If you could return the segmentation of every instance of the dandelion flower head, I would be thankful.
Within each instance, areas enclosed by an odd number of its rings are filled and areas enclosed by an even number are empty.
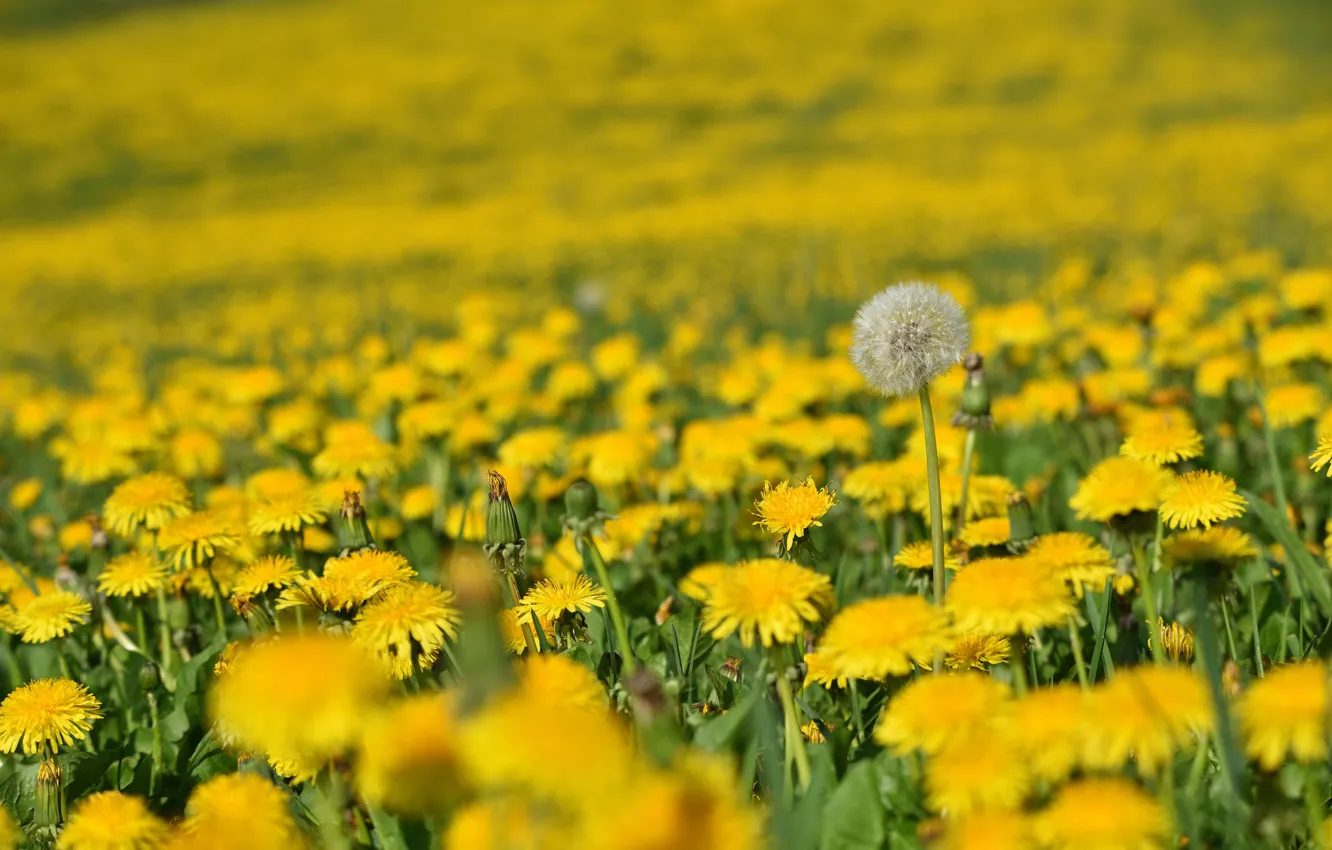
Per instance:
[[[796,537],[803,537],[809,527],[822,525],[820,519],[835,503],[834,494],[826,487],[819,489],[810,477],[805,483],[794,487],[784,480],[774,488],[766,482],[753,511],[759,518],[754,524],[762,527],[766,531],[784,538],[785,548],[790,549]]]
[[[851,359],[871,387],[885,396],[898,397],[914,394],[961,360],[970,342],[968,323],[963,309],[953,296],[930,284],[910,282],[891,286],[872,297],[860,307],[854,319]]]
[[[40,679],[24,685],[11,692],[0,705],[0,751],[12,753],[20,749],[26,754],[33,754],[45,745],[56,749],[86,738],[94,720],[102,718],[100,701],[81,684],[68,679]]]
[[[828,577],[788,561],[775,559],[758,559],[742,563],[723,572],[710,589],[701,626],[719,640],[737,632],[745,646],[753,646],[757,639],[766,647],[776,643],[792,643],[801,636],[806,623],[818,622],[832,602],[832,586]]]
[[[159,472],[151,472],[125,480],[113,490],[104,505],[103,518],[108,529],[122,536],[129,536],[140,527],[157,531],[174,518],[191,512],[191,497],[185,482],[173,475]]]

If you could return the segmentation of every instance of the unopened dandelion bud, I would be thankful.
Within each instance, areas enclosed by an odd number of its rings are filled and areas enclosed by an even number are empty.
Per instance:
[[[1015,491],[1007,498],[1007,509],[1010,527],[1009,536],[1009,547],[1024,548],[1036,537],[1032,508],[1025,494],[1020,491]]]
[[[489,471],[489,496],[486,519],[486,534],[485,541],[487,545],[505,545],[516,544],[523,539],[517,515],[510,498],[505,478],[497,472]]]
[[[368,524],[367,514],[361,502],[360,495],[357,491],[349,490],[344,492],[340,515],[346,524],[348,532],[349,549],[356,550],[374,547],[375,543]]]
[[[138,678],[140,688],[143,692],[148,693],[154,692],[161,685],[161,678],[160,671],[157,665],[153,661],[148,661],[139,669]]]
[[[63,772],[59,764],[52,756],[43,760],[39,765],[35,790],[35,809],[34,818],[36,827],[57,827],[64,821],[65,804],[63,782]]]
[[[964,362],[966,373],[958,412],[953,416],[952,425],[974,430],[991,428],[993,423],[991,416],[991,400],[983,364],[983,356],[974,352],[967,355]]]
[[[952,296],[931,284],[912,282],[891,286],[866,301],[855,315],[850,359],[873,389],[886,396],[901,397],[915,394],[962,359],[969,342],[969,329],[964,311]]]
[[[598,512],[599,504],[598,492],[592,484],[584,479],[580,479],[572,484],[565,493],[565,506],[567,516],[573,520],[589,520]]]

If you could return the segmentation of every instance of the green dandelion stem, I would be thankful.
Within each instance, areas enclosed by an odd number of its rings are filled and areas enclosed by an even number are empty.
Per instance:
[[[1014,689],[1019,697],[1025,696],[1028,690],[1027,656],[1026,647],[1026,637],[1019,633],[1011,639],[1012,653],[1009,665],[1013,676]]]
[[[227,628],[221,588],[214,575],[210,561],[203,566],[208,577],[212,591],[212,605],[219,633],[224,639],[227,634]]]
[[[520,625],[527,651],[533,655],[539,654],[540,650],[537,644],[530,625],[520,620]],[[516,609],[521,596],[518,590],[516,581],[512,573],[506,570],[505,575],[507,581],[506,586],[510,595],[510,605]]]
[[[1239,658],[1239,656],[1226,600],[1224,595],[1221,595],[1219,601],[1224,624],[1229,652],[1229,657],[1234,660]]]
[[[1202,790],[1202,783],[1209,760],[1208,755],[1211,744],[1211,739],[1207,733],[1203,733],[1199,739],[1196,751],[1191,765],[1186,787],[1186,795],[1193,801],[1195,806],[1200,805],[1199,795]]]
[[[1208,611],[1209,592],[1205,582],[1194,580],[1193,584],[1193,602],[1196,636],[1195,644],[1209,683],[1216,720],[1216,745],[1224,783],[1233,801],[1233,806],[1229,808],[1232,817],[1240,804],[1240,784],[1243,773],[1243,764],[1235,742],[1229,704],[1224,688],[1218,637]]]
[[[1304,788],[1303,799],[1309,833],[1307,847],[1328,850],[1321,840],[1322,826],[1325,816],[1324,795],[1320,787],[1319,780],[1320,771],[1314,769],[1314,765],[1306,765],[1304,773]]]
[[[1156,664],[1164,665],[1166,660],[1159,630],[1157,605],[1148,561],[1142,547],[1134,545],[1130,542],[1130,547],[1135,564],[1141,596],[1143,600],[1151,653]]]
[[[1080,685],[1084,691],[1089,689],[1090,683],[1085,661],[1083,655],[1083,650],[1077,622],[1075,616],[1069,615],[1067,624],[1072,652],[1074,658],[1075,666]]]
[[[928,387],[924,385],[919,392],[925,441],[930,511],[930,524],[933,560],[933,588],[935,605],[943,605],[945,590],[944,541],[943,516],[938,454],[934,420]],[[935,654],[933,672],[937,675],[943,666],[943,652],[940,648]]]
[[[158,780],[163,770],[164,744],[157,697],[155,693],[149,692],[145,695],[149,709],[152,737],[151,764],[149,783],[149,796],[153,795],[156,791]]]
[[[1253,383],[1253,389],[1262,421],[1263,434],[1277,508],[1283,520],[1288,521],[1288,505],[1277,447],[1275,431],[1271,425],[1262,388],[1256,378]]]
[[[1251,600],[1250,608],[1255,667],[1257,674],[1260,678],[1265,676],[1258,613],[1259,604],[1255,587],[1250,592]]]
[[[586,556],[591,562],[606,593],[607,604],[626,673],[633,673],[637,667],[624,618],[615,592],[610,580],[609,572],[603,557],[590,535],[583,535],[582,542]]]
[[[169,682],[174,681],[174,664],[171,631],[168,616],[166,592],[164,586],[156,589],[156,602],[159,632],[159,646],[161,658],[161,669],[164,681]]]
[[[20,687],[25,681],[17,654],[14,647],[14,637],[7,633],[3,636],[3,650],[5,658],[6,669],[10,682],[9,690],[14,690]]]
[[[802,792],[810,785],[811,769],[808,755],[800,729],[799,718],[790,681],[786,676],[787,666],[781,657],[780,647],[774,647],[771,653],[774,666],[777,690],[783,707],[787,758],[794,760],[799,788]]]
[[[858,691],[857,681],[854,677],[849,680],[849,687],[853,711],[853,717],[859,741],[863,743],[866,739],[862,710],[861,700]]]
[[[144,611],[142,605],[135,605],[135,631],[140,643],[144,647],[151,647],[151,639],[148,633]]]
[[[961,479],[960,498],[954,530],[954,539],[960,537],[966,522],[969,487],[972,474],[972,467],[976,441],[976,432],[975,428],[968,428],[964,444]]]

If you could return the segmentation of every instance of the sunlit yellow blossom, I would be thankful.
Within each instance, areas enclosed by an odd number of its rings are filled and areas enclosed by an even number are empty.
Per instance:
[[[1106,777],[1077,780],[1061,789],[1046,808],[1035,816],[1035,833],[1042,845],[1057,850],[1153,850],[1161,846],[1170,827],[1168,816],[1155,799],[1126,779]]]
[[[593,607],[605,608],[605,591],[584,574],[576,574],[568,582],[542,581],[530,588],[518,605],[519,612],[534,612],[543,620],[554,620],[566,613],[589,613]]]
[[[1321,763],[1326,759],[1328,720],[1328,669],[1321,663],[1305,662],[1280,666],[1269,670],[1263,678],[1255,679],[1239,700],[1238,713],[1248,755],[1259,763],[1264,770],[1277,770],[1289,754],[1297,762],[1309,764]]]
[[[353,641],[382,659],[396,678],[407,678],[417,669],[428,670],[436,660],[445,640],[456,638],[460,615],[453,603],[453,592],[422,582],[410,581],[390,587],[381,597],[364,606],[351,631]]]
[[[100,701],[83,685],[68,679],[51,679],[47,678],[27,683],[9,693],[0,705],[0,751],[10,753],[20,750],[26,754],[32,754],[44,747],[55,749],[70,746],[86,737],[94,721],[102,717]]]
[[[178,571],[202,565],[219,554],[232,551],[239,545],[240,539],[231,522],[213,511],[201,511],[178,517],[162,528],[158,538],[158,545],[167,553]]]
[[[26,478],[14,484],[9,490],[9,503],[16,510],[20,512],[27,512],[37,501],[43,491],[43,484],[41,479],[35,478]]]
[[[965,634],[955,639],[945,655],[945,666],[951,670],[964,670],[971,669],[982,670],[991,665],[1006,662],[1012,649],[1008,637],[973,632]]]
[[[934,811],[946,811],[950,817],[964,816],[979,811],[1012,810],[1019,808],[1028,793],[1032,780],[1028,767],[1015,748],[1003,737],[992,735],[980,735],[972,738],[951,741],[929,757],[926,765],[925,786],[927,803]]]
[[[1065,684],[1033,690],[1012,704],[1011,710],[1001,723],[1002,734],[1017,747],[1020,755],[1036,777],[1052,783],[1061,781],[1071,774],[1080,762],[1082,751],[1082,728],[1087,721],[1085,717],[1088,696],[1078,686]]]
[[[1332,433],[1326,433],[1320,436],[1318,444],[1315,450],[1309,457],[1311,470],[1316,472],[1326,467],[1328,476],[1332,478]]]
[[[1171,417],[1149,417],[1131,430],[1121,447],[1121,454],[1126,457],[1160,466],[1201,456],[1203,449],[1202,437],[1187,420]]]
[[[330,425],[326,430],[324,448],[313,458],[312,465],[315,472],[324,478],[362,477],[368,479],[388,477],[396,471],[397,465],[393,455],[393,447],[377,436],[371,428],[363,423],[354,421],[342,421]]]
[[[1172,566],[1186,566],[1198,564],[1230,565],[1258,555],[1257,545],[1248,534],[1229,526],[1214,526],[1204,529],[1193,529],[1170,535],[1164,539],[1163,546],[1166,564]]]
[[[61,438],[53,441],[49,449],[52,455],[61,461],[61,478],[76,484],[95,484],[115,477],[133,474],[138,466],[130,455],[102,440],[88,439],[72,440]]]
[[[129,479],[116,487],[105,502],[103,519],[110,530],[123,536],[130,536],[139,526],[153,531],[160,529],[174,518],[191,511],[190,494],[184,482],[175,476],[163,473],[152,472]]]
[[[151,812],[143,798],[124,794],[117,791],[104,791],[91,794],[75,804],[68,820],[60,834],[57,846],[58,850],[155,850],[165,844],[169,835],[167,824]]]
[[[936,651],[949,645],[951,634],[943,612],[920,597],[913,596],[889,596],[859,601],[844,608],[830,621],[819,647],[837,678],[879,680],[910,673],[914,664],[929,665]]]
[[[156,556],[142,551],[133,551],[115,557],[104,566],[98,577],[98,589],[110,596],[143,596],[164,586],[167,575],[167,568]]]
[[[924,540],[906,544],[896,555],[893,560],[894,566],[905,569],[918,570],[928,570],[933,568],[933,556],[931,540]],[[960,569],[956,554],[951,548],[945,548],[945,556],[944,563],[946,568],[952,570]]]
[[[1009,708],[1009,690],[1004,684],[987,676],[965,672],[925,676],[914,679],[892,697],[873,732],[875,740],[902,755],[918,749],[929,755],[939,751],[951,742],[988,733]]]
[[[1072,599],[1062,578],[1047,567],[1028,558],[992,558],[974,562],[958,572],[947,589],[944,604],[953,617],[958,630],[1004,635],[1020,632],[1032,633],[1042,627],[1062,624],[1073,610]]]
[[[1314,419],[1323,411],[1325,404],[1323,392],[1316,384],[1304,383],[1296,383],[1269,388],[1265,394],[1265,405],[1269,424],[1274,428],[1281,429],[1293,427]]]
[[[1240,516],[1244,512],[1245,500],[1237,494],[1234,481],[1219,473],[1207,471],[1191,471],[1178,476],[1165,490],[1160,509],[1163,520],[1172,528],[1210,527],[1214,523]]]
[[[16,622],[19,633],[24,643],[42,643],[69,634],[78,626],[87,623],[92,610],[91,604],[76,593],[62,590],[53,590],[38,595],[18,609]]]
[[[914,489],[916,476],[912,467],[899,461],[876,461],[857,466],[848,473],[843,480],[841,490],[843,494],[861,502],[867,515],[876,518],[905,510],[909,493]]]
[[[212,850],[290,850],[304,845],[303,834],[292,815],[288,793],[259,774],[246,772],[220,775],[207,780],[194,789],[186,807],[186,816],[180,828],[185,840],[182,846],[208,848]]]
[[[348,639],[308,632],[299,636],[285,636],[243,647],[229,666],[228,674],[216,683],[209,694],[210,715],[225,726],[242,744],[265,752],[286,753],[316,759],[333,757],[345,751],[354,741],[366,716],[388,693],[390,680],[380,664]]]
[[[298,531],[305,526],[321,524],[327,517],[314,495],[299,494],[256,502],[252,507],[248,525],[250,532],[256,536]]]
[[[1210,731],[1215,721],[1206,685],[1194,670],[1175,666],[1139,666],[1117,672],[1115,677],[1097,688],[1087,702],[1083,740],[1085,761],[1092,766],[1115,769],[1132,757],[1144,772],[1154,773],[1171,759],[1178,750],[1194,745],[1197,733]]]
[[[1083,590],[1101,591],[1107,579],[1114,575],[1115,570],[1109,551],[1088,535],[1080,532],[1057,532],[1039,536],[1026,553],[1027,559],[1048,568],[1068,582],[1080,596]]]
[[[949,819],[941,844],[941,850],[1028,850],[1033,844],[1031,819],[1021,813],[1000,811],[987,811],[973,814],[961,819]]]
[[[1098,463],[1079,484],[1069,503],[1079,518],[1101,522],[1106,522],[1138,512],[1155,512],[1172,478],[1169,471],[1130,457],[1112,457]]]
[[[1158,617],[1157,622],[1166,656],[1172,661],[1186,664],[1192,661],[1194,653],[1194,636],[1192,631],[1177,622],[1166,624],[1162,618]],[[1149,646],[1153,640],[1149,637]]]
[[[960,534],[961,541],[971,548],[999,546],[1007,542],[1010,536],[1010,524],[1007,516],[981,518],[970,522],[964,527]]]
[[[705,604],[702,627],[719,640],[737,632],[745,646],[753,646],[757,638],[765,647],[777,643],[791,643],[801,636],[806,623],[818,622],[832,601],[832,586],[828,577],[784,560],[761,559],[745,562],[721,572],[709,590]]]
[[[361,733],[356,764],[356,782],[361,795],[368,801],[397,815],[419,818],[427,817],[446,810],[459,794],[462,786],[454,720],[454,698],[444,692],[410,697],[370,717]]]
[[[519,686],[518,695],[531,705],[555,708],[578,708],[592,710],[603,710],[607,704],[607,693],[591,670],[566,656],[552,653],[542,653],[529,657],[516,665]]]
[[[270,555],[262,558],[244,567],[235,577],[232,589],[235,594],[242,596],[255,596],[273,588],[282,588],[291,584],[301,575],[294,561],[289,557],[281,555]]]

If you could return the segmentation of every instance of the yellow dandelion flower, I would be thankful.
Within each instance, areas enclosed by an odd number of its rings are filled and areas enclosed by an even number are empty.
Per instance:
[[[1310,463],[1310,469],[1315,472],[1320,471],[1323,467],[1327,467],[1327,475],[1332,478],[1332,432],[1321,434],[1316,449],[1309,455]]]
[[[370,718],[362,731],[356,763],[356,785],[364,799],[396,815],[417,818],[429,817],[446,811],[460,793],[460,768],[452,696],[443,692],[409,697]]]
[[[179,475],[188,479],[201,478],[209,478],[219,475],[223,468],[224,453],[222,445],[216,436],[205,430],[197,428],[191,428],[180,431],[171,438],[167,446],[167,451],[171,468]]]
[[[519,613],[534,612],[543,620],[554,620],[566,613],[589,613],[593,607],[605,608],[605,591],[584,574],[576,574],[566,582],[544,580],[529,589],[517,606]]]
[[[439,504],[439,499],[434,487],[424,484],[410,488],[402,493],[400,504],[400,512],[405,520],[420,520],[432,516]]]
[[[90,603],[77,594],[62,590],[54,590],[36,596],[20,608],[14,622],[24,643],[41,643],[69,634],[78,626],[87,623],[92,609]]]
[[[975,561],[958,573],[946,591],[944,606],[954,618],[954,626],[961,631],[975,631],[1004,635],[1022,632],[1030,634],[1042,627],[1062,624],[1073,610],[1072,598],[1063,580],[1044,566],[1025,558],[994,558]]]
[[[847,473],[842,482],[842,493],[860,502],[866,514],[872,518],[878,518],[906,510],[909,494],[915,489],[917,476],[913,465],[895,461],[880,461],[861,464]]]
[[[17,511],[21,513],[26,512],[35,504],[42,494],[44,487],[42,480],[31,476],[14,484],[9,491],[9,503]]]
[[[502,443],[498,449],[498,458],[505,464],[523,469],[532,470],[552,468],[566,453],[567,438],[563,429],[552,426],[542,426],[517,432]]]
[[[1224,566],[1231,565],[1248,558],[1256,557],[1259,553],[1257,545],[1248,534],[1230,526],[1215,526],[1205,529],[1194,529],[1171,535],[1162,542],[1167,566],[1176,567],[1209,564]]]
[[[556,708],[577,708],[602,711],[607,705],[607,695],[605,689],[590,669],[563,655],[547,653],[542,653],[527,658],[516,666],[520,696],[532,705]]]
[[[933,556],[931,540],[924,540],[905,544],[893,559],[894,566],[905,569],[918,570],[928,570],[933,568]],[[945,568],[957,571],[960,566],[955,553],[951,548],[945,548]]]
[[[702,627],[719,640],[737,632],[745,646],[753,646],[757,638],[766,647],[776,643],[790,643],[802,636],[805,623],[819,622],[822,610],[832,605],[832,586],[828,577],[787,561],[775,559],[759,559],[741,563],[724,571],[717,579],[706,599]]]
[[[718,757],[691,753],[677,761],[669,770],[655,770],[638,779],[626,791],[625,797],[610,810],[588,820],[587,828],[580,841],[567,844],[594,850],[658,850],[662,848],[690,848],[698,850],[756,850],[764,846],[761,811],[738,800],[734,790],[737,779],[730,763]]]
[[[561,850],[570,846],[568,818],[555,813],[541,811],[542,807],[532,805],[520,798],[501,797],[468,804],[455,812],[449,822],[442,844],[443,850],[476,850],[480,848],[521,848],[525,850]]]
[[[587,478],[598,487],[617,488],[640,477],[648,468],[657,449],[657,439],[652,434],[635,430],[623,430],[598,433],[580,439],[574,442],[570,450],[571,457],[577,462],[585,464]]]
[[[1246,753],[1270,772],[1281,766],[1288,754],[1297,762],[1308,764],[1322,763],[1327,757],[1328,694],[1326,666],[1318,663],[1306,662],[1279,666],[1268,671],[1265,677],[1255,680],[1239,699],[1238,716],[1246,743]]]
[[[141,527],[151,530],[160,529],[174,518],[191,512],[191,497],[185,482],[173,475],[157,472],[151,472],[128,479],[117,486],[105,502],[103,513],[103,519],[108,529],[123,536],[129,536]]]
[[[1106,580],[1116,573],[1109,551],[1088,535],[1080,532],[1057,532],[1039,536],[1026,553],[1026,558],[1049,569],[1069,583],[1080,597],[1084,590],[1102,590]]]
[[[1243,514],[1246,501],[1237,494],[1234,481],[1222,474],[1209,471],[1191,471],[1178,476],[1171,485],[1166,488],[1160,508],[1162,517],[1172,529],[1192,528],[1200,525],[1205,528],[1223,520],[1234,518]]]
[[[817,744],[826,742],[826,738],[816,722],[812,720],[799,727],[803,737],[806,741]]]
[[[1009,541],[1010,533],[1010,524],[1007,516],[980,518],[967,524],[960,533],[960,539],[969,548],[999,546]]]
[[[101,718],[101,703],[82,684],[66,679],[48,679],[30,682],[12,691],[0,705],[0,751],[12,753],[20,749],[26,754],[33,754],[48,746],[55,750],[86,738],[93,721]]]
[[[203,511],[179,516],[163,527],[159,533],[158,545],[168,553],[177,570],[185,570],[201,566],[218,554],[232,551],[240,545],[240,539],[231,522],[213,511]]]
[[[1200,456],[1203,452],[1203,439],[1187,419],[1171,416],[1148,416],[1133,426],[1120,449],[1122,456],[1157,466],[1175,463]]]
[[[310,482],[306,475],[297,469],[277,467],[259,471],[249,476],[245,483],[245,495],[257,501],[274,501],[297,497],[307,492],[310,487]],[[337,496],[340,502],[341,493]]]
[[[888,596],[856,602],[844,608],[831,620],[819,646],[819,651],[827,657],[837,678],[879,680],[910,673],[914,664],[925,666],[931,663],[935,652],[949,644],[951,637],[947,619],[941,610],[918,596]]]
[[[1084,760],[1089,766],[1116,769],[1133,757],[1143,772],[1154,774],[1179,751],[1194,745],[1198,733],[1210,731],[1215,721],[1206,685],[1192,669],[1173,666],[1140,666],[1117,672],[1116,677],[1095,689],[1090,696],[1086,710],[1087,724],[1084,728]]]
[[[190,847],[198,846],[239,850],[290,850],[304,845],[303,834],[292,815],[288,794],[260,775],[248,772],[219,775],[205,781],[191,792],[181,830]]]
[[[405,583],[417,575],[400,553],[375,549],[365,549],[327,560],[322,576],[301,576],[279,596],[277,607],[282,609],[301,605],[335,611],[348,611],[366,603],[393,587]]]
[[[250,564],[240,570],[235,577],[232,587],[233,594],[240,596],[256,596],[270,589],[287,587],[296,581],[301,574],[292,558],[282,555],[268,555]]]
[[[248,524],[250,532],[256,536],[300,531],[303,527],[322,524],[327,518],[318,498],[312,494],[296,494],[258,502],[252,508]]]
[[[498,611],[500,629],[506,647],[509,652],[520,655],[526,652],[527,648],[522,626],[526,624],[530,630],[536,628],[530,615],[524,615],[520,620],[518,611],[505,608]],[[555,633],[554,624],[548,620],[540,620],[540,627],[545,631],[548,642],[553,643],[555,639]]]
[[[453,605],[454,593],[423,582],[411,581],[391,587],[378,599],[364,606],[351,631],[353,641],[382,659],[396,678],[405,679],[417,669],[426,670],[434,664],[446,638],[455,640],[460,619],[459,610]]]
[[[312,460],[312,468],[322,479],[360,477],[366,479],[388,478],[397,470],[393,446],[383,440],[365,423],[354,421],[343,421],[330,424],[325,431],[325,447]]]
[[[210,714],[243,745],[264,752],[298,756],[314,760],[327,759],[344,752],[355,739],[365,716],[387,695],[391,680],[377,661],[349,640],[325,634],[307,633],[300,636],[273,639],[243,647],[229,666],[228,675],[217,681],[209,695]]]
[[[167,569],[154,554],[138,551],[133,551],[117,556],[107,563],[98,576],[98,589],[109,596],[144,596],[165,586],[167,577]]]
[[[1269,388],[1265,395],[1265,405],[1269,423],[1273,428],[1280,429],[1294,427],[1317,418],[1324,408],[1325,403],[1322,391],[1318,385],[1309,383],[1295,383]]]
[[[836,502],[833,494],[827,487],[820,489],[816,487],[811,476],[804,484],[793,487],[786,481],[781,482],[775,489],[766,481],[763,490],[755,504],[754,514],[760,518],[754,524],[762,527],[766,531],[784,538],[785,546],[788,550],[796,537],[803,537],[810,526],[822,526],[820,520]]]
[[[960,819],[949,818],[941,844],[940,850],[1029,850],[1033,845],[1032,824],[1029,818],[1017,812],[989,811],[975,813]]]
[[[934,675],[915,679],[895,694],[886,707],[874,731],[875,740],[902,756],[918,749],[929,755],[939,752],[950,742],[988,733],[1009,708],[1009,688],[1000,681],[980,674],[966,672]]]
[[[680,592],[693,599],[700,601],[706,600],[711,588],[733,566],[720,562],[709,562],[695,567],[680,581],[679,588]]]
[[[975,812],[1019,809],[1030,790],[1032,779],[1027,766],[1013,746],[1002,737],[991,735],[952,741],[930,756],[926,764],[925,787],[927,804],[933,811],[946,811],[950,817],[964,817]]]
[[[1155,511],[1172,479],[1170,471],[1131,457],[1112,457],[1098,463],[1079,484],[1069,503],[1079,518],[1099,522],[1107,522],[1139,512]]]
[[[1035,834],[1041,845],[1056,850],[1155,850],[1163,845],[1170,829],[1169,817],[1156,800],[1130,781],[1120,778],[1089,778],[1070,783],[1061,789],[1046,808],[1035,816]]]
[[[984,670],[987,666],[1005,662],[1010,657],[1011,647],[1008,637],[974,632],[962,635],[954,641],[945,656],[945,667],[951,670]]]
[[[85,485],[99,483],[120,476],[132,475],[137,470],[137,464],[129,454],[105,441],[89,439],[75,439],[59,438],[52,441],[49,450],[52,456],[60,460],[62,478],[72,483]]]
[[[845,676],[838,675],[832,656],[820,650],[804,654],[803,661],[806,667],[806,675],[802,687],[808,687],[811,683],[816,683],[828,688],[836,686],[845,688],[849,683],[849,679]]]
[[[1077,685],[1057,685],[1049,688],[1032,689],[1027,695],[1013,703],[1011,711],[1001,723],[1001,734],[1011,742],[1037,778],[1053,783],[1061,782],[1072,773],[1081,759],[1083,728],[1085,723],[1086,695]]]
[[[0,850],[16,850],[26,839],[26,835],[6,806],[0,805]]]
[[[86,796],[75,805],[58,839],[57,850],[155,850],[165,844],[169,836],[169,829],[166,823],[152,813],[142,798],[113,791],[103,791]]]

